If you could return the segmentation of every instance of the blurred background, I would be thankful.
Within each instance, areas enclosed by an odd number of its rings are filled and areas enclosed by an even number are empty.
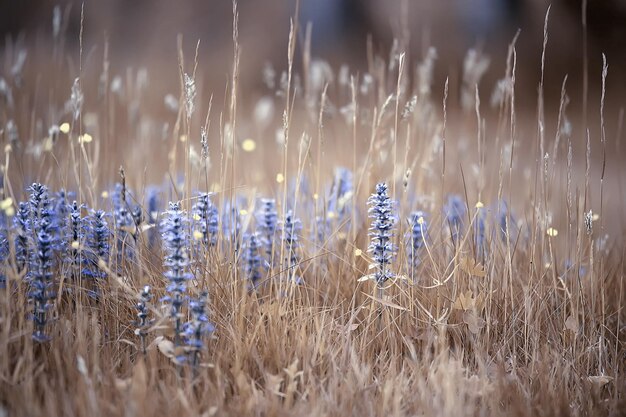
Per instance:
[[[437,47],[438,56],[436,76],[439,82],[451,73],[458,72],[466,52],[471,47],[481,48],[492,60],[485,80],[496,80],[502,76],[508,44],[520,28],[521,32],[518,42],[518,78],[523,85],[536,86],[539,79],[543,24],[547,8],[552,5],[546,68],[547,100],[558,98],[563,75],[569,74],[568,88],[572,95],[582,84],[582,64],[583,42],[582,18],[583,0],[395,0],[301,0],[300,21],[312,23],[312,51],[314,56],[323,57],[335,69],[345,63],[354,68],[364,69],[367,56],[366,41],[370,35],[375,53],[388,54],[394,37],[401,37],[405,30],[409,35],[408,55],[414,62],[424,56],[429,46]],[[217,90],[224,86],[232,64],[232,4],[230,0],[85,0],[85,44],[88,52],[101,55],[103,40],[108,39],[112,64],[120,68],[130,65],[159,69],[151,72],[151,80],[176,80],[178,70],[176,44],[177,35],[182,33],[186,52],[192,54],[197,40],[201,40],[200,53],[201,77]],[[262,85],[261,69],[268,62],[280,69],[285,67],[290,18],[295,12],[295,0],[239,0],[242,86],[255,89]],[[623,75],[626,69],[626,6],[625,0],[588,0],[587,15],[590,77],[600,78],[601,52],[606,53],[610,67],[610,82],[613,91],[625,91]],[[20,39],[28,45],[37,42],[44,44],[50,38],[54,5],[61,5],[71,51],[76,51],[80,22],[81,2],[42,0],[1,0],[0,5],[0,34],[6,39]]]
[[[351,97],[346,74],[357,75],[362,106],[382,103],[393,86],[397,53],[406,52],[411,94],[416,92],[418,63],[434,61],[431,91],[425,96],[433,106],[433,121],[415,124],[434,145],[441,123],[441,106],[445,80],[449,77],[448,134],[458,145],[458,161],[465,161],[475,145],[467,139],[476,132],[473,99],[474,83],[463,80],[468,49],[478,50],[472,67],[478,72],[482,117],[500,117],[492,93],[511,85],[505,75],[508,46],[519,31],[516,46],[516,140],[528,166],[537,165],[537,92],[540,79],[544,21],[550,6],[545,71],[545,122],[541,128],[548,140],[560,145],[558,164],[566,167],[567,141],[555,142],[557,129],[572,141],[574,170],[584,175],[587,133],[593,146],[592,178],[599,179],[604,166],[603,156],[607,154],[607,178],[620,177],[624,167],[620,143],[626,99],[626,0],[339,0],[301,0],[299,4],[295,70],[308,86],[314,74],[319,79],[316,100],[324,82],[330,80],[328,109],[334,106],[334,119],[326,117],[324,126],[328,150],[339,149],[327,163],[349,165],[353,160],[345,139],[353,137],[349,120]],[[207,144],[216,157],[211,179],[219,176],[222,139],[230,135],[228,98],[233,62],[233,4],[231,0],[97,0],[73,1],[51,0],[0,0],[0,94],[3,84],[6,98],[0,102],[0,135],[5,141],[26,143],[25,154],[45,155],[49,127],[70,119],[72,113],[71,86],[79,75],[84,98],[82,128],[98,139],[91,148],[99,158],[99,170],[104,185],[117,178],[120,164],[136,174],[128,176],[148,184],[163,181],[163,167],[172,166],[172,149],[180,138],[182,92],[178,42],[182,45],[185,72],[192,72],[194,55],[198,41],[197,99],[189,133],[197,150],[210,95],[213,103]],[[296,13],[296,0],[239,0],[238,7],[240,58],[237,110],[236,139],[253,138],[263,144],[253,153],[241,153],[242,182],[274,184],[277,151],[282,149],[282,111],[285,96],[279,79],[287,66],[287,50],[291,19]],[[382,68],[371,65],[374,54],[390,63],[386,74],[371,73],[387,84],[383,95],[373,89],[363,92],[368,70]],[[605,53],[609,66],[604,117],[608,147],[601,149],[600,108],[602,57]],[[315,74],[302,72],[307,23],[311,23],[311,58],[324,60]],[[558,125],[561,88],[567,75],[567,120]],[[301,100],[302,118],[293,123],[307,129],[309,119],[317,123],[317,113],[306,119],[309,101]],[[489,123],[484,135],[488,147],[497,142],[496,123]],[[588,98],[586,111],[583,105],[585,49],[588,59]],[[81,30],[81,3],[84,7],[82,73],[79,69],[79,34]],[[35,175],[30,167],[17,166],[24,181]],[[368,134],[358,135],[362,150],[368,149]],[[609,193],[615,201],[624,202],[623,191]],[[494,145],[492,164],[496,169],[500,150]],[[436,59],[426,59],[431,48],[436,48]],[[469,85],[470,106],[462,102]],[[256,178],[250,167],[263,165]],[[381,151],[388,136],[380,133]],[[516,180],[523,182],[530,180],[516,172]],[[13,88],[14,98],[5,92]]]

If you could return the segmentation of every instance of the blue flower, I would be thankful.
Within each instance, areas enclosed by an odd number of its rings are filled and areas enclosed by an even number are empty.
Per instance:
[[[497,215],[497,219],[499,234],[502,240],[505,244],[508,243],[514,244],[517,239],[518,231],[516,225],[516,221],[514,217],[510,211],[508,205],[505,201],[501,200],[498,204]]]
[[[191,362],[194,367],[198,365],[200,354],[205,347],[205,338],[215,331],[215,327],[210,323],[206,312],[207,292],[202,291],[197,298],[190,299],[189,304],[189,308],[191,319],[183,325],[182,334],[184,342],[186,346],[186,350],[190,355]]]
[[[198,197],[197,201],[194,205],[192,210],[194,221],[194,228],[202,234],[201,241],[205,247],[213,247],[217,245],[217,240],[219,229],[219,212],[216,206],[212,203],[209,193],[201,193]]]
[[[148,305],[152,298],[151,289],[150,285],[146,285],[142,290],[139,296],[139,300],[136,305],[137,315],[137,319],[135,323],[136,328],[135,333],[141,338],[142,351],[145,356],[146,353],[145,336],[147,335],[147,331],[151,324],[152,324],[152,320],[149,319],[149,310]]]
[[[342,167],[335,168],[333,183],[330,192],[328,203],[328,212],[335,214],[337,219],[342,220],[348,215],[350,214],[350,204],[348,204],[353,194],[353,176],[351,171]]]
[[[147,224],[153,226],[148,232],[148,243],[151,248],[156,248],[158,244],[158,240],[159,236],[157,220],[158,220],[158,214],[161,208],[161,203],[159,199],[159,189],[156,187],[149,187],[147,190]]]
[[[131,207],[128,202],[130,195],[126,188],[121,183],[116,183],[115,188],[112,194],[113,210],[113,214],[117,231],[120,235],[120,239],[123,239],[128,233],[134,229],[135,223],[135,216],[139,213],[133,213],[134,210]]]
[[[408,243],[406,247],[407,257],[410,274],[414,278],[415,269],[420,265],[421,261],[420,253],[425,244],[426,237],[428,233],[428,223],[426,214],[421,211],[415,211],[408,217],[409,230],[407,234],[408,239]]]
[[[394,214],[394,204],[388,195],[388,189],[387,184],[383,183],[377,184],[375,193],[370,196],[368,200],[369,210],[368,209],[369,216],[372,220],[369,235],[371,239],[368,251],[371,255],[376,265],[376,271],[373,278],[380,287],[389,279],[395,276],[389,269],[395,254],[396,248],[391,241],[394,235],[394,228],[396,221]]]
[[[266,259],[269,265],[273,265],[273,255],[275,234],[278,226],[278,214],[276,208],[276,201],[273,199],[262,198],[260,201],[261,206],[256,213],[257,228],[262,237],[262,241],[265,253]]]
[[[222,208],[221,221],[222,219],[222,232],[224,237],[229,237],[232,246],[226,249],[237,251],[238,252],[241,246],[242,230],[241,218],[238,206],[239,207],[246,206],[245,201],[238,197],[234,203],[227,201]],[[223,243],[227,243],[226,239]]]
[[[49,211],[50,209],[50,202],[48,193],[48,189],[46,186],[39,183],[34,183],[27,189],[30,193],[29,198],[30,209],[33,217],[36,220],[41,219],[43,215],[50,215]]]
[[[186,291],[186,284],[188,280],[192,279],[192,274],[188,272],[190,262],[189,260],[188,247],[187,224],[185,214],[180,207],[180,203],[170,203],[169,208],[161,225],[163,244],[165,254],[164,265],[165,269],[164,276],[169,282],[166,288],[168,295],[162,300],[170,304],[170,315],[175,324],[175,345],[179,346],[182,320],[182,311],[185,299]]]
[[[59,234],[58,246],[62,256],[64,256],[68,248],[68,239],[70,244],[72,240],[66,236],[68,229],[68,223],[70,211],[72,205],[68,202],[68,198],[74,197],[74,193],[61,190],[55,193],[51,203],[52,207],[52,213],[54,220],[54,226]]]
[[[286,266],[288,273],[288,278],[296,283],[300,283],[301,279],[294,270],[298,266],[299,262],[297,251],[299,247],[299,237],[302,228],[301,221],[294,214],[292,210],[288,210],[282,223],[282,241],[284,246]]]
[[[260,254],[262,247],[259,234],[255,232],[245,236],[244,239],[243,265],[245,277],[250,280],[253,288],[257,286],[261,278],[263,277],[262,268],[264,264],[264,260]]]
[[[69,213],[68,238],[71,243],[71,248],[69,251],[69,258],[65,259],[75,268],[80,268],[81,258],[80,248],[84,242],[85,234],[85,228],[81,214],[81,210],[86,206],[80,205],[75,201],[73,202],[69,207]],[[78,271],[74,271],[74,275],[78,275]],[[82,262],[87,261],[84,258]]]
[[[321,247],[326,246],[330,244],[330,239],[332,236],[332,224],[331,219],[325,216],[316,216],[315,221],[315,230],[312,235],[314,239]]]
[[[90,220],[91,224],[90,231],[90,246],[92,250],[100,259],[107,260],[110,248],[109,243],[111,234],[106,219],[107,215],[103,210],[98,210],[92,213]]]
[[[85,254],[84,263],[83,275],[89,278],[95,279],[96,290],[99,285],[98,282],[107,278],[107,274],[99,265],[100,261],[109,262],[110,244],[111,232],[107,223],[107,214],[101,210],[91,211],[89,216],[86,220],[86,226],[88,230],[86,238],[87,253]],[[92,295],[98,296],[97,290]]]
[[[143,216],[141,207],[137,206],[133,206],[129,203],[131,196],[125,185],[117,183],[112,194],[113,210],[112,216],[114,221],[114,225],[117,254],[115,269],[121,268],[125,260],[134,259],[135,255],[135,247],[138,236],[138,232]]]
[[[134,230],[133,235],[133,236],[136,241],[138,234],[138,230],[137,228],[143,223],[144,219],[144,213],[142,207],[139,205],[133,205],[131,208],[131,216],[133,220],[133,225],[136,226],[132,229]]]
[[[55,296],[54,290],[53,273],[54,262],[53,253],[53,238],[50,231],[52,225],[46,217],[40,223],[36,241],[37,245],[36,252],[32,258],[28,277],[28,281],[30,285],[29,297],[33,305],[33,320],[35,325],[32,336],[35,341],[42,342],[49,340],[49,336],[46,334],[47,312],[52,306],[52,302]]]
[[[15,255],[15,261],[18,272],[25,270],[29,265],[29,253],[31,233],[30,212],[30,204],[26,202],[20,202],[18,205],[18,209],[16,215],[13,220]]]
[[[34,244],[30,253],[27,280],[30,286],[29,298],[33,306],[32,318],[34,322],[34,327],[32,336],[34,341],[41,342],[49,341],[49,337],[46,333],[47,313],[52,306],[52,301],[55,297],[53,276],[55,240],[54,235],[53,213],[48,195],[47,187],[38,183],[34,183],[29,187],[30,195],[29,201],[30,219],[29,231],[36,236]]]
[[[474,223],[474,241],[476,250],[476,254],[479,259],[484,259],[486,255],[487,251],[486,244],[486,213],[484,208],[479,208],[475,218]]]
[[[466,205],[463,199],[457,195],[449,195],[446,203],[444,206],[444,212],[448,225],[453,243],[457,245],[459,241],[461,233],[463,229],[464,217],[466,214]]]

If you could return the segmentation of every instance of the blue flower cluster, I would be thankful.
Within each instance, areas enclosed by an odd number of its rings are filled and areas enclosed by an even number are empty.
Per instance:
[[[406,250],[410,276],[413,279],[415,279],[415,270],[421,263],[421,255],[422,249],[425,245],[428,232],[428,224],[425,213],[421,211],[416,211],[411,213],[408,219],[409,229]]]
[[[292,210],[288,210],[283,221],[281,222],[282,228],[282,241],[284,246],[286,270],[288,275],[288,279],[295,283],[301,283],[301,277],[297,275],[297,271],[296,269],[299,263],[297,251],[299,247],[299,236],[301,233],[302,225],[300,220],[294,214]]]
[[[354,197],[352,173],[345,169],[337,169],[331,187],[326,189],[326,202],[316,196],[314,205],[297,204],[297,211],[315,220],[304,235],[302,222],[295,214],[296,203],[284,198],[280,213],[275,199],[258,198],[256,211],[249,213],[238,208],[249,206],[244,198],[223,202],[219,208],[208,193],[197,193],[189,213],[184,211],[180,203],[170,203],[168,211],[160,212],[160,201],[164,194],[152,187],[145,198],[146,208],[138,204],[124,184],[118,184],[111,196],[112,205],[109,210],[93,210],[75,199],[72,193],[64,190],[51,195],[46,186],[35,182],[28,189],[29,201],[17,203],[8,215],[0,211],[0,288],[10,287],[6,282],[9,275],[28,284],[28,296],[33,326],[32,336],[35,341],[44,342],[50,339],[51,310],[57,295],[61,275],[65,277],[64,288],[69,288],[68,295],[83,289],[99,303],[106,291],[108,274],[120,273],[130,260],[151,259],[143,257],[163,256],[163,277],[166,282],[164,301],[174,333],[174,346],[185,352],[186,362],[197,365],[207,337],[214,329],[206,313],[207,293],[202,293],[196,298],[189,296],[197,290],[188,288],[189,283],[207,258],[200,255],[209,248],[215,256],[234,250],[233,267],[240,271],[249,290],[263,292],[265,283],[276,277],[298,284],[304,281],[304,269],[299,267],[311,246],[303,244],[303,236],[312,236],[313,248],[322,247],[329,251],[339,250],[349,235],[343,227],[354,223],[358,213],[351,201]],[[519,231],[506,203],[500,202],[496,210],[477,204],[474,216],[468,216],[466,203],[460,196],[450,195],[443,208],[442,229],[451,231],[448,240],[456,247],[467,241],[477,259],[484,261],[493,237],[499,236],[506,242],[516,238]],[[395,244],[397,219],[396,204],[391,198],[387,184],[379,183],[367,201],[370,224],[368,250],[374,266],[371,277],[381,290],[396,273],[393,263],[398,249]],[[429,245],[430,216],[422,211],[414,211],[408,217],[408,229],[403,239],[407,274],[415,280],[418,275]],[[143,351],[148,328],[152,322],[149,318],[149,305],[154,290],[146,285],[137,297],[135,326]],[[140,259],[137,251],[148,247]],[[321,274],[327,264],[320,262]],[[198,277],[198,286],[204,282]]]
[[[275,237],[278,226],[278,214],[276,208],[276,201],[273,199],[262,198],[260,201],[260,207],[256,214],[257,228],[261,235],[266,260],[269,265],[273,265],[274,247]]]
[[[200,233],[200,240],[204,247],[204,248],[217,246],[219,227],[219,212],[216,206],[212,203],[209,193],[201,193],[198,197],[196,202],[193,207],[194,230]]]
[[[188,356],[184,357],[178,356],[179,362],[186,362],[190,361],[194,369],[198,364],[200,355],[205,346],[205,338],[215,331],[214,325],[210,323],[206,311],[208,292],[202,291],[197,298],[190,299],[189,304],[190,320],[183,325],[182,332],[182,337],[186,347],[185,352]]]
[[[458,246],[461,235],[463,229],[464,219],[466,215],[466,205],[463,199],[457,195],[449,195],[446,203],[444,206],[444,212],[449,229],[451,238],[453,243]]]
[[[351,202],[354,197],[353,176],[351,171],[342,167],[335,168],[332,184],[328,193],[327,202],[322,215],[316,217],[316,223],[313,238],[321,246],[328,246],[333,244],[333,238],[345,236],[342,232],[350,228],[351,224],[355,223],[357,214],[352,212],[352,206]]]

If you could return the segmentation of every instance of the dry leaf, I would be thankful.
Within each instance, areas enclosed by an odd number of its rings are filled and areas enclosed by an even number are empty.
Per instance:
[[[464,293],[459,294],[459,295],[453,304],[452,309],[460,310],[464,311],[469,310],[480,310],[482,307],[482,297],[479,293],[475,298],[472,292],[473,291],[469,290]]]
[[[118,229],[126,232],[134,236],[137,232],[137,227],[134,225],[130,225],[132,226],[122,226]]]
[[[470,275],[478,277],[486,277],[486,272],[483,266],[479,263],[472,259],[468,257],[461,258],[460,267],[462,270]]]
[[[157,347],[159,351],[167,357],[171,359],[175,356],[174,351],[175,351],[173,342],[161,336],[160,335],[160,340],[157,341]]]
[[[120,391],[126,391],[131,385],[131,379],[129,378],[124,379],[118,378],[116,378],[114,382],[115,387]]]
[[[357,281],[358,282],[364,282],[369,280],[373,280],[375,277],[374,273],[360,277]]]
[[[466,310],[471,308],[471,301],[472,303],[471,296],[471,291],[467,291],[466,293],[461,293],[454,302],[452,306],[452,309],[461,310]]]
[[[293,363],[288,367],[283,369],[285,370],[284,371],[291,380],[292,380],[304,373],[302,371],[298,371],[299,360],[295,359]]]
[[[571,315],[566,319],[565,324],[565,328],[572,331],[573,333],[578,334],[579,330],[579,326],[577,318],[573,315]]]
[[[403,311],[408,311],[408,309],[397,304],[391,302],[391,301],[380,299],[366,293],[362,293],[365,295],[375,301],[385,306]]]
[[[211,417],[217,414],[218,410],[218,407],[214,406],[211,406],[207,411],[202,414],[202,417]]]
[[[81,355],[78,355],[77,358],[77,366],[78,370],[84,377],[88,377],[88,371],[86,363],[84,359]]]
[[[471,311],[465,311],[463,315],[463,321],[468,327],[471,333],[476,334],[485,326],[486,322],[481,318],[476,315]]]
[[[591,382],[595,384],[600,388],[612,381],[613,381],[613,377],[602,375],[598,375],[600,376],[589,376],[588,379]]]
[[[280,392],[280,387],[284,378],[279,375],[275,375],[268,373],[265,375],[266,385],[266,389],[271,392],[279,396],[285,395]]]
[[[337,325],[336,329],[337,333],[342,334],[347,334],[352,332],[359,328],[359,324],[357,323],[353,323],[351,324],[341,325]]]

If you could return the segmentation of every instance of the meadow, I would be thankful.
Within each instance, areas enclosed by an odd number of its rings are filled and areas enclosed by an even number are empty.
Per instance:
[[[202,43],[182,38],[169,66],[177,68],[176,91],[152,100],[157,68],[120,68],[110,61],[106,42],[95,51],[82,43],[89,21],[81,24],[78,49],[67,44],[63,12],[55,10],[49,47],[29,51],[15,39],[0,51],[0,136],[3,146],[0,202],[0,416],[245,416],[323,415],[552,416],[623,415],[626,409],[624,279],[624,179],[620,143],[624,107],[604,99],[611,77],[608,62],[585,79],[600,95],[569,95],[566,77],[557,104],[544,100],[543,64],[550,65],[549,17],[545,24],[540,85],[517,85],[516,36],[503,57],[488,57],[478,48],[469,50],[457,74],[436,83],[437,49],[429,46],[419,58],[406,54],[408,38],[398,38],[384,55],[368,41],[366,68],[333,67],[310,52],[311,27],[293,19],[283,68],[258,68],[265,92],[251,94],[238,84],[242,53],[238,40],[237,12],[234,6],[232,72],[219,93],[202,84]],[[495,85],[483,86],[480,81],[496,59],[506,68]],[[534,107],[521,109],[516,95],[526,95],[532,90]]]

